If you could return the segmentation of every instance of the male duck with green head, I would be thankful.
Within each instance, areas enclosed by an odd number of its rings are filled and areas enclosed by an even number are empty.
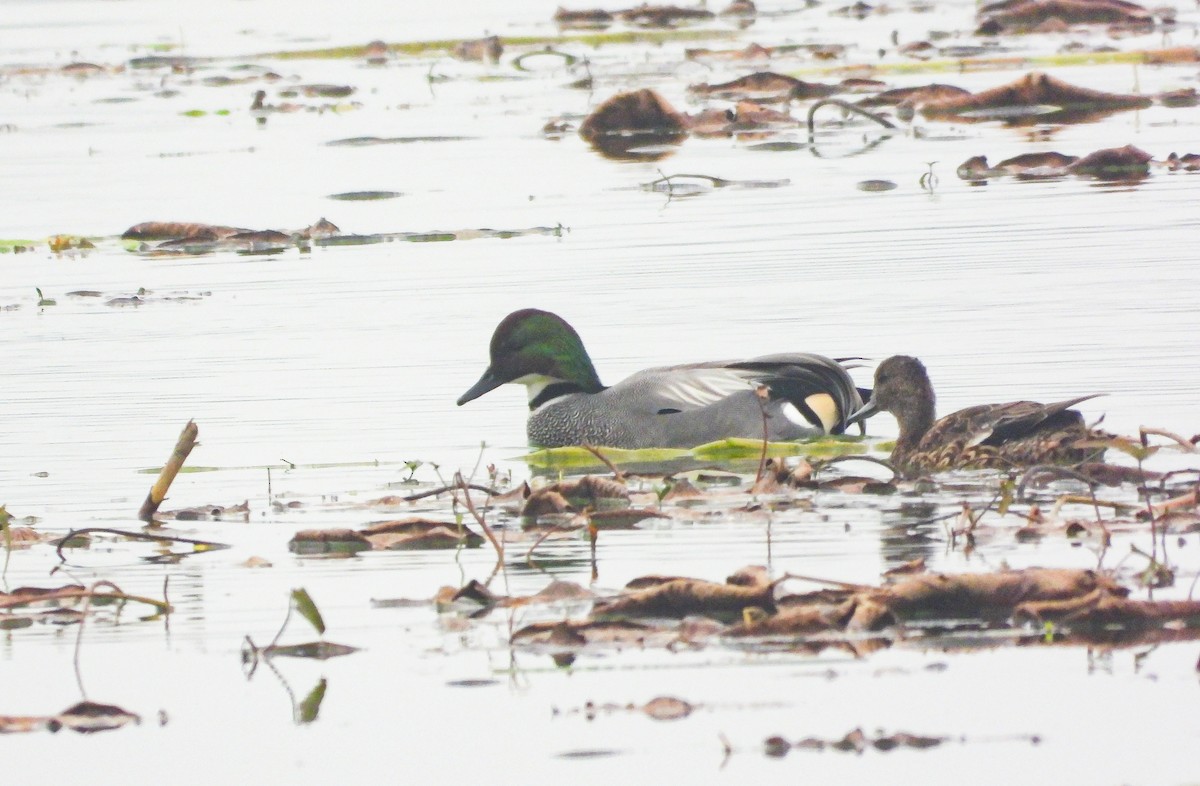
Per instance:
[[[497,327],[490,344],[490,364],[477,383],[458,399],[459,406],[509,382],[527,386],[530,412],[527,428],[529,443],[538,446],[590,445],[632,449],[653,447],[688,448],[726,438],[762,439],[765,433],[774,442],[843,432],[849,416],[863,407],[863,397],[842,364],[832,359],[808,353],[781,353],[742,361],[712,362],[645,369],[610,387],[603,386],[577,332],[556,314],[536,309],[523,309],[510,314]]]

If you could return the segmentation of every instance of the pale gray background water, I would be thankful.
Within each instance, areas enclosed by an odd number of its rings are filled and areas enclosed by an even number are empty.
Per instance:
[[[149,548],[120,546],[78,558],[128,590],[157,594],[168,572],[178,612],[166,632],[159,622],[90,627],[83,665],[90,695],[144,714],[142,727],[86,739],[65,733],[7,738],[11,765],[27,784],[86,770],[94,782],[170,782],[366,780],[602,781],[616,776],[740,783],[755,777],[950,782],[1184,783],[1192,774],[1195,646],[1164,647],[1138,663],[1126,651],[1092,662],[1080,648],[941,656],[898,648],[863,660],[744,655],[719,648],[685,656],[651,653],[585,659],[569,677],[543,657],[520,655],[511,682],[504,624],[458,634],[425,610],[372,610],[370,598],[428,596],[436,586],[487,575],[491,554],[474,552],[462,573],[449,553],[371,555],[355,561],[303,561],[287,555],[284,543],[297,526],[360,525],[378,515],[314,505],[310,514],[267,513],[264,464],[422,460],[469,471],[479,456],[524,475],[524,392],[505,388],[459,410],[453,402],[483,370],[490,331],[508,311],[531,305],[558,311],[578,328],[607,382],[647,365],[798,349],[878,359],[902,351],[927,361],[944,411],[981,401],[1108,393],[1083,408],[1115,431],[1151,424],[1193,434],[1200,366],[1195,327],[1197,175],[1157,173],[1135,186],[1083,182],[963,184],[952,172],[963,159],[1052,149],[1077,154],[1130,142],[1156,155],[1197,151],[1199,109],[1150,109],[1034,139],[1022,129],[923,123],[860,157],[754,152],[733,141],[692,139],[661,163],[615,163],[595,155],[575,136],[548,142],[539,128],[630,86],[653,85],[683,108],[685,85],[743,73],[676,64],[682,43],[637,52],[636,76],[626,48],[595,52],[596,94],[560,89],[576,76],[549,70],[524,81],[478,82],[470,76],[516,71],[439,60],[437,72],[460,78],[429,88],[427,59],[372,70],[346,60],[270,62],[288,80],[355,84],[356,111],[278,115],[259,128],[247,111],[255,85],[203,87],[201,76],[232,73],[229,59],[189,80],[160,71],[74,78],[18,73],[17,64],[121,63],[158,42],[183,43],[187,55],[228,55],[367,42],[549,32],[554,3],[394,5],[277,3],[9,2],[0,25],[0,123],[14,127],[0,136],[0,239],[39,239],[60,232],[113,236],[141,220],[181,220],[293,229],[325,216],[350,233],[565,226],[564,236],[317,249],[268,257],[145,258],[108,244],[86,256],[0,255],[0,320],[5,385],[0,400],[0,502],[51,532],[100,523],[127,527],[157,467],[188,417],[202,428],[192,464],[240,469],[180,476],[168,505],[252,501],[254,525],[197,524],[193,536],[236,543],[235,550],[190,558],[177,568],[135,564]],[[608,535],[602,542],[601,584],[667,570],[718,579],[741,564],[766,560],[761,522],[732,521]],[[323,674],[331,683],[318,723],[293,728],[284,691],[265,670],[246,683],[236,657],[242,635],[269,641],[293,586],[312,591],[330,623],[330,638],[368,648],[339,662],[280,664],[300,699]],[[773,543],[774,568],[869,582],[897,555],[881,544],[894,520],[869,507],[791,520]],[[43,627],[4,634],[3,714],[56,712],[77,698],[70,662],[75,631]],[[860,22],[831,17],[824,7],[766,22],[728,44],[855,40],[866,50],[936,28],[970,30],[970,6],[947,2],[930,14],[901,13]],[[1040,732],[1046,743],[994,742],[859,758],[824,753],[767,762],[755,747],[767,734],[840,736],[854,726],[986,737]],[[368,500],[405,473],[391,466],[274,473],[274,492]],[[1117,91],[1194,87],[1198,69],[1119,66],[1051,69],[1069,81]],[[1010,564],[1094,565],[1086,549],[1004,543],[972,561],[934,545],[927,556],[948,571]],[[638,716],[550,717],[585,701],[643,701],[663,692],[711,706],[681,724],[657,724]],[[721,191],[681,200],[639,190],[660,172],[791,181],[784,188]],[[142,288],[200,298],[119,309],[65,294],[80,288],[127,296]],[[8,585],[57,583],[45,546],[14,555]],[[981,89],[1013,79],[1019,72],[888,76],[895,85],[943,81]],[[360,136],[466,135],[466,141],[351,148],[325,142]],[[555,546],[566,578],[587,582],[586,545]],[[326,195],[369,188],[404,192],[394,201],[337,202]],[[616,748],[626,755],[578,762],[552,756],[576,748]],[[865,127],[823,145],[826,155],[854,152]],[[513,567],[509,588],[533,592],[546,580]],[[894,179],[896,191],[864,194],[854,184],[869,177]],[[720,731],[743,751],[720,770]],[[917,185],[931,160],[941,181],[932,195]],[[496,678],[489,688],[447,688],[451,679]],[[1194,41],[1190,7],[1172,44]],[[259,572],[237,566],[255,553],[276,563]],[[1120,46],[1163,46],[1157,33]],[[37,309],[35,286],[59,305]],[[231,114],[184,117],[193,108]]]

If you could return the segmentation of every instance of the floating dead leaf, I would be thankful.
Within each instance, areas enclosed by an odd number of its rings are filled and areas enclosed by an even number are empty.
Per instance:
[[[180,222],[169,222],[151,221],[137,224],[127,229],[121,236],[124,240],[169,240],[189,238],[210,239],[214,240],[250,230],[226,226]]]
[[[268,657],[290,657],[323,660],[347,655],[357,652],[359,648],[321,640],[313,642],[291,645],[273,645],[264,649],[263,654]]]
[[[596,596],[592,591],[574,582],[558,580],[553,580],[545,587],[525,600],[529,603],[549,603],[566,601],[589,600]]]
[[[72,706],[55,716],[52,720],[62,726],[81,733],[91,733],[116,729],[132,723],[140,723],[140,716],[129,712],[115,705],[102,704],[88,701],[82,701]]]
[[[451,55],[457,59],[467,61],[486,62],[494,64],[498,63],[504,51],[503,45],[499,36],[494,35],[479,39],[467,41],[461,41],[455,44],[451,51]]]
[[[669,154],[669,147],[682,141],[687,134],[688,119],[655,91],[646,88],[636,91],[615,95],[603,103],[582,121],[578,134],[595,149],[606,156],[619,159],[655,160]],[[642,148],[649,148],[649,152],[637,152]]]
[[[297,92],[307,97],[341,98],[349,96],[356,92],[356,88],[346,85],[322,84],[304,84],[294,88]]]
[[[53,727],[57,729],[57,724],[52,724],[55,718],[40,716],[14,716],[0,715],[0,734],[24,733],[43,730]]]
[[[918,557],[882,572],[884,577],[889,577],[904,576],[923,573],[927,570],[926,561],[924,557]]]
[[[172,518],[179,521],[239,520],[248,522],[249,516],[249,510],[248,499],[242,503],[228,506],[212,505],[199,506],[171,511],[161,511],[158,515],[165,518]]]
[[[661,696],[648,701],[641,709],[646,715],[653,719],[663,721],[678,720],[688,717],[697,707],[682,699],[666,696]]]
[[[603,9],[571,10],[559,7],[553,17],[554,23],[563,29],[588,29],[595,30],[607,28],[615,21],[613,14]]]
[[[644,3],[639,6],[614,12],[615,16],[628,24],[639,27],[656,28],[672,27],[685,23],[693,23],[713,19],[715,15],[704,8],[667,5],[652,5]]]
[[[978,93],[935,98],[925,97],[913,104],[923,115],[932,119],[974,119],[990,119],[995,116],[987,113],[994,110],[1003,111],[1015,107],[1052,107],[1060,122],[1075,121],[1092,118],[1099,114],[1149,107],[1153,103],[1150,98],[1138,95],[1112,93],[1076,86],[1044,73],[1032,72],[1008,84]]]
[[[730,627],[724,634],[733,637],[804,636],[826,631],[841,630],[854,607],[844,603],[841,608],[828,609],[816,606],[804,606],[782,609],[774,614],[744,614],[741,622]]]
[[[547,646],[559,648],[580,648],[587,645],[630,646],[665,645],[675,638],[670,632],[653,626],[626,620],[541,622],[530,624],[512,633],[512,643],[535,646]]]
[[[1063,29],[1067,26],[1090,24],[1117,25],[1128,27],[1147,27],[1153,25],[1153,16],[1145,7],[1125,0],[1003,0],[981,6],[978,12],[980,21],[979,34],[1017,33],[1038,32]]]
[[[908,578],[887,587],[861,594],[848,627],[852,630],[877,630],[900,619],[927,618],[941,619],[969,617],[982,618],[1008,618],[1019,604],[1037,601],[1058,601],[1082,598],[1098,591],[1121,595],[1129,593],[1108,576],[1087,570],[1031,568],[980,574],[925,574]]]
[[[596,616],[635,616],[680,618],[693,614],[702,614],[722,616],[740,616],[745,608],[754,606],[774,610],[773,586],[742,586],[716,583],[695,579],[674,579],[669,581],[632,592],[615,598],[598,601],[594,612]]]
[[[4,540],[6,545],[15,548],[26,547],[41,542],[45,538],[30,527],[14,526],[10,526],[5,530]]]
[[[689,86],[688,90],[695,95],[731,100],[779,102],[791,100],[801,100],[824,97],[841,91],[840,85],[836,85],[808,82],[782,74],[771,72],[757,72],[731,81],[715,84],[700,83]]]
[[[405,519],[379,522],[366,526],[360,533],[378,550],[409,550],[455,548],[461,545],[472,548],[480,546],[484,541],[483,537],[475,533],[468,528],[457,524],[421,518],[409,518]]]
[[[662,498],[662,502],[676,502],[682,500],[689,500],[702,499],[707,496],[704,492],[691,483],[686,477],[671,480],[669,488]]]
[[[963,98],[972,94],[968,91],[956,86],[935,83],[927,85],[887,90],[861,100],[859,104],[866,107],[883,106],[904,106],[913,107],[932,102]]]
[[[332,553],[337,554],[353,553],[372,548],[372,543],[367,537],[356,531],[349,529],[327,529],[323,530],[302,530],[295,533],[287,546],[291,552],[304,555]]]

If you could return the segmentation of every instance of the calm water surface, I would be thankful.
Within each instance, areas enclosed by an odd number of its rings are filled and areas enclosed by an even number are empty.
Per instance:
[[[549,34],[554,3],[525,0],[489,17],[472,2],[439,3],[416,16],[401,4],[365,4],[336,17],[331,6],[244,0],[210,3],[7,2],[0,30],[0,166],[4,171],[0,239],[43,239],[57,232],[100,236],[99,249],[82,256],[0,255],[0,331],[6,385],[0,400],[0,503],[53,535],[83,525],[129,527],[157,467],[189,417],[200,425],[202,443],[188,463],[221,470],[179,476],[166,507],[251,502],[250,522],[186,524],[182,534],[234,544],[169,566],[147,562],[153,546],[103,542],[71,556],[71,576],[158,597],[167,576],[176,614],[163,621],[88,625],[81,664],[88,695],[142,714],[140,727],[94,736],[32,734],[5,738],[8,768],[27,783],[58,782],[68,767],[96,782],[300,782],[482,779],[503,783],[638,780],[744,783],[756,778],[909,782],[1186,783],[1194,777],[1196,645],[1092,653],[1069,647],[940,652],[902,644],[866,658],[750,653],[719,647],[689,653],[627,652],[582,657],[569,672],[507,646],[509,630],[530,619],[518,611],[470,625],[418,608],[375,608],[372,599],[429,597],[438,586],[488,576],[491,552],[374,553],[347,560],[299,559],[285,549],[296,528],[361,525],[384,516],[360,504],[397,489],[406,459],[436,463],[444,476],[488,462],[524,478],[524,391],[504,388],[459,410],[453,402],[481,373],[493,326],[511,310],[532,305],[558,311],[578,328],[606,382],[649,365],[798,349],[878,359],[903,351],[925,359],[946,411],[987,400],[1107,393],[1083,409],[1116,432],[1152,425],[1194,434],[1199,371],[1196,175],[1155,172],[1141,183],[958,181],[953,169],[967,157],[1049,150],[1078,154],[1131,142],[1158,157],[1197,150],[1200,110],[1154,108],[1086,125],[1034,130],[919,122],[863,153],[868,126],[823,135],[817,151],[763,152],[739,141],[690,139],[663,162],[623,163],[600,158],[573,135],[551,142],[539,130],[551,117],[581,114],[617,90],[649,84],[686,109],[685,85],[745,72],[679,64],[682,45],[594,51],[595,93],[563,89],[576,76],[548,68],[521,80],[479,81],[515,70],[417,58],[371,69],[350,61],[260,60],[292,83],[352,83],[358,108],[275,115],[259,126],[247,110],[257,84],[207,87],[202,76],[234,74],[247,55],[285,49],[482,35]],[[946,546],[939,525],[907,530],[937,509],[823,494],[812,511],[764,519],[727,517],[603,535],[599,548],[601,589],[653,571],[720,579],[744,563],[855,582],[877,582],[880,570],[918,555],[947,572],[1033,565],[1094,567],[1095,554],[1054,541],[1024,545],[1001,533],[969,557]],[[562,235],[333,247],[269,256],[146,257],[126,252],[114,236],[141,220],[182,220],[296,230],[323,216],[354,233],[563,227]],[[43,625],[3,633],[0,714],[50,714],[79,699],[72,668],[75,628]],[[973,10],[958,2],[855,23],[820,8],[764,21],[728,44],[855,40],[865,52],[938,29],[969,31]],[[309,589],[329,622],[328,638],[366,649],[327,663],[283,662],[245,678],[237,656],[244,636],[269,642],[295,586]],[[966,742],[923,752],[762,756],[767,735],[840,737],[852,728],[965,736]],[[128,71],[79,80],[31,69],[83,60],[116,66],[158,44],[182,44],[187,55],[228,57],[192,76]],[[1107,66],[1051,69],[1067,81],[1117,91],[1195,87],[1196,67]],[[639,188],[662,172],[789,182],[675,199]],[[640,702],[673,694],[703,707],[676,724],[616,711],[587,722],[577,711],[586,702]],[[13,553],[6,585],[60,583],[52,546]],[[542,549],[557,578],[589,583],[587,543],[568,540]],[[947,80],[975,90],[1005,83],[1021,72],[889,75],[895,85]],[[517,594],[538,591],[548,578],[514,557],[497,586]],[[323,678],[329,686],[316,723],[295,726],[288,688],[298,702]],[[1189,534],[1176,554],[1181,596],[1196,574],[1199,544]],[[361,136],[464,138],[363,148],[326,143]],[[345,203],[328,195],[361,189],[402,192],[393,200]],[[1182,8],[1175,43],[1192,43],[1195,9]],[[105,302],[143,289],[150,303],[118,309]],[[885,178],[898,184],[886,194],[858,191],[858,181]],[[918,184],[930,161],[940,181],[931,194]],[[272,496],[305,504],[281,513],[269,505]],[[582,749],[616,752],[597,758],[562,758]],[[1164,46],[1159,33],[1120,46]],[[894,423],[881,416],[871,432],[894,435]],[[243,568],[249,556],[268,558],[273,568]],[[737,751],[723,764],[722,733]],[[38,308],[35,287],[58,304]],[[430,67],[451,80],[429,85]]]

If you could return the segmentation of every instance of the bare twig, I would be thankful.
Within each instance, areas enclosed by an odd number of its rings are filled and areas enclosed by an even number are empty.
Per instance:
[[[586,443],[580,446],[593,455],[607,467],[614,476],[617,481],[623,482],[626,477],[626,473],[621,470],[605,456],[600,451],[597,447]]]
[[[153,533],[145,533],[108,528],[90,527],[70,531],[57,542],[56,553],[61,562],[67,562],[62,552],[65,545],[71,538],[95,532],[112,534],[133,539],[183,543],[214,550],[232,548],[227,544]]]
[[[1190,440],[1170,431],[1163,429],[1143,426],[1139,428],[1139,435],[1143,443],[1146,444],[1146,435],[1152,435],[1161,436],[1175,442],[1184,451],[1190,453],[1194,453],[1198,452],[1197,445]]]
[[[497,555],[497,567],[504,563],[504,547],[496,537],[491,527],[487,522],[485,518],[478,510],[471,499],[468,485],[460,472],[455,472],[456,487],[462,491],[463,503],[469,512],[484,532],[496,551]]]
[[[164,614],[170,611],[170,607],[162,601],[143,596],[126,594],[109,581],[101,581],[93,585],[93,589],[81,588],[65,588],[51,592],[32,595],[23,595],[0,599],[0,610],[14,608],[34,603],[39,603],[50,601],[96,597],[107,600],[133,601],[152,606]],[[94,588],[102,585],[113,588],[113,592],[99,594],[94,592]]]
[[[837,98],[826,98],[815,102],[808,111],[807,120],[808,133],[811,139],[815,132],[815,114],[818,109],[827,105],[839,106],[845,110],[867,118],[888,129],[895,129],[896,126],[880,115],[869,111],[852,103]]]
[[[451,493],[460,488],[484,492],[490,496],[495,496],[500,493],[496,490],[487,486],[469,483],[455,485],[447,484],[437,488],[415,493],[404,497],[403,500],[407,502],[417,501],[432,496],[436,496],[445,493]]]

